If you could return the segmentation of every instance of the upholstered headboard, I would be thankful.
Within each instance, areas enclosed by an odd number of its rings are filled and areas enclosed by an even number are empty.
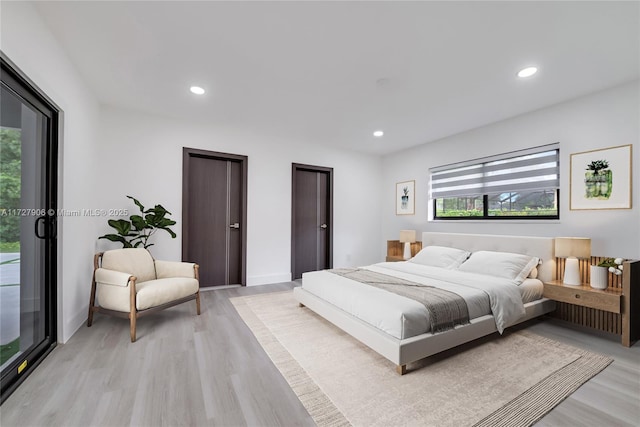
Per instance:
[[[466,250],[472,252],[481,250],[494,251],[510,252],[528,255],[538,257],[543,262],[538,267],[538,278],[543,281],[556,280],[555,255],[554,238],[548,237],[515,236],[499,235],[471,234],[430,232],[422,232],[422,247],[432,245],[452,247]]]

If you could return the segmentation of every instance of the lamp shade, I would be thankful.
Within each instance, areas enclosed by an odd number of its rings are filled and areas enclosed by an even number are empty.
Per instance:
[[[416,231],[414,230],[401,230],[400,233],[400,237],[399,241],[403,243],[412,243],[416,241]]]
[[[571,237],[557,237],[555,240],[555,256],[561,258],[567,258],[572,257],[586,259],[590,258],[591,254],[591,238]]]

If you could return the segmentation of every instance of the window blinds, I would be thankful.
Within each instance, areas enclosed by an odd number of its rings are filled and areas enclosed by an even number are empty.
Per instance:
[[[466,162],[453,164],[430,169],[431,198],[435,199],[453,197],[469,197],[510,192],[546,190],[555,190],[559,188],[559,143],[552,144]]]

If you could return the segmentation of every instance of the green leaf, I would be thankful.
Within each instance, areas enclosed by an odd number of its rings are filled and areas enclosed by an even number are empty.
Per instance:
[[[166,218],[162,218],[159,222],[158,220],[157,227],[160,228],[165,228],[176,224],[176,221]]]
[[[143,217],[139,215],[131,215],[130,218],[134,228],[134,230],[139,231],[143,230],[148,227],[147,223]]]
[[[136,198],[127,195],[126,197],[134,201],[134,202],[139,208],[141,213],[144,213],[144,207]]]
[[[110,219],[112,220],[108,220],[108,224],[113,228],[122,236],[128,236],[131,230],[131,224],[129,221],[122,219],[116,220]]]

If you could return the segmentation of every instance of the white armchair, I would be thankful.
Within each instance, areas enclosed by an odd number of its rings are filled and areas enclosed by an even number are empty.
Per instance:
[[[136,319],[145,315],[195,298],[197,314],[200,315],[200,306],[198,265],[193,263],[162,261],[154,260],[146,249],[135,248],[113,250],[96,254],[94,258],[94,268],[87,324],[89,328],[92,324],[94,311],[130,319],[131,342],[136,342]]]

